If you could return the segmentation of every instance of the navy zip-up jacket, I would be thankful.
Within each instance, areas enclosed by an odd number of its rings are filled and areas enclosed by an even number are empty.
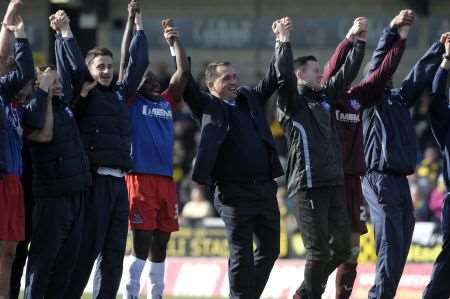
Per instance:
[[[0,121],[0,174],[5,173],[8,168],[7,153],[9,150],[10,145],[7,137],[6,124],[7,119],[5,115],[5,108],[14,97],[18,91],[19,91],[34,77],[34,68],[31,49],[28,40],[24,38],[19,38],[15,40],[14,47],[15,51],[16,69],[3,76],[0,77],[0,114],[1,112]]]
[[[432,86],[430,109],[430,114],[432,130],[436,140],[438,142],[443,158],[443,172],[444,180],[447,190],[450,191],[450,155],[449,151],[450,145],[450,108],[446,93],[446,86],[449,70],[439,67],[434,78]]]
[[[384,95],[379,104],[365,110],[363,116],[364,151],[366,164],[369,172],[374,171],[387,174],[408,175],[414,172],[417,160],[416,140],[415,133],[409,109],[412,107],[422,92],[429,89],[443,52],[443,44],[435,43],[415,65],[403,81],[400,88],[385,88]],[[388,51],[399,37],[396,30],[385,29],[373,54],[369,74],[379,66]]]
[[[106,167],[119,169],[126,172],[132,169],[131,152],[130,131],[128,120],[127,99],[134,96],[141,80],[149,63],[147,40],[143,30],[137,30],[130,44],[130,60],[122,82],[113,83],[108,87],[98,85],[90,92],[86,98],[79,98],[79,93],[84,79],[88,73],[88,70],[75,39],[71,38],[57,38],[56,51],[58,69],[62,69],[61,76],[71,76],[65,88],[69,91],[65,97],[67,101],[77,96],[78,100],[73,104],[85,148],[94,171],[97,167]]]
[[[200,184],[213,185],[217,181],[214,177],[214,170],[218,159],[221,159],[220,150],[230,129],[228,108],[225,103],[208,92],[202,92],[191,74],[188,83],[183,93],[183,97],[190,109],[194,117],[201,122],[201,135],[200,142],[196,159],[193,169],[192,179]],[[274,56],[264,77],[255,87],[241,86],[238,90],[239,96],[246,100],[249,108],[250,115],[260,137],[267,146],[269,154],[268,158],[271,168],[271,177],[275,178],[283,175],[283,170],[276,152],[274,141],[265,117],[264,110],[264,106],[277,87],[276,76],[274,64]],[[253,178],[248,178],[250,182]]]

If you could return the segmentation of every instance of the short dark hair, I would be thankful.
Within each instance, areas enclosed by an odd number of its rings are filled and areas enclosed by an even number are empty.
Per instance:
[[[223,62],[212,62],[207,65],[205,69],[205,82],[212,81],[216,80],[219,76],[218,71],[217,73],[217,68],[221,66],[231,66],[231,62],[225,61]]]
[[[113,55],[112,51],[106,48],[95,47],[88,52],[85,59],[85,63],[89,66],[89,65],[96,57],[101,56],[109,56],[113,59]]]
[[[56,71],[57,69],[55,65],[51,64],[43,64],[34,68],[36,69],[35,70],[36,76],[42,73],[48,68],[49,68],[53,71]]]
[[[297,57],[294,61],[294,70],[296,71],[299,69],[303,69],[305,65],[306,65],[308,61],[313,61],[317,62],[318,61],[316,57],[312,55],[309,55],[305,56]]]

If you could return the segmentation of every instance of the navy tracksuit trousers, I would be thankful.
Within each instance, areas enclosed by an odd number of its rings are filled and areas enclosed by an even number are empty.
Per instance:
[[[115,298],[119,287],[122,274],[123,262],[125,251],[128,228],[128,195],[124,178],[119,178],[105,175],[93,174],[93,182],[89,192],[85,207],[85,218],[82,241],[78,260],[69,286],[64,297],[66,299],[78,299],[81,297],[89,279],[95,261],[98,257],[94,280],[93,299],[111,299]]]
[[[85,196],[84,192],[79,192],[71,195],[61,196],[53,198],[36,198],[33,217],[33,229],[27,267],[25,297],[27,299],[52,299],[65,298],[64,293],[69,283],[79,251],[84,217],[83,216],[84,212]]]
[[[374,227],[377,257],[375,283],[369,293],[368,299],[390,299],[394,298],[400,279],[402,275],[411,243],[415,223],[413,206],[408,182],[405,176],[400,176],[371,172],[364,177],[362,185],[365,198],[369,205],[371,219]]]
[[[442,251],[437,258],[434,265],[432,275],[430,282],[426,288],[424,292],[423,299],[446,299],[450,298],[450,199],[449,201],[450,195],[447,194],[442,213],[442,221],[443,243]]]

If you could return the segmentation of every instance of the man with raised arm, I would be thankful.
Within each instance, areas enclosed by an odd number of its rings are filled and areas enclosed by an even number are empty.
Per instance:
[[[91,172],[93,173],[93,183],[89,191],[80,253],[71,283],[63,298],[80,298],[87,283],[95,261],[98,258],[94,281],[93,298],[115,298],[121,280],[127,233],[128,211],[128,195],[124,177],[132,168],[130,133],[128,117],[127,99],[135,96],[140,81],[148,65],[148,53],[147,40],[144,33],[141,13],[137,12],[134,19],[136,29],[130,45],[130,59],[122,80],[117,82],[113,79],[113,61],[112,52],[105,48],[95,48],[89,51],[84,61],[70,29],[69,20],[62,11],[54,16],[65,20],[60,28],[61,36],[61,47],[56,49],[58,66],[68,71],[74,96],[77,98],[74,108],[84,146],[90,161]],[[85,82],[87,70],[91,78]]]
[[[34,224],[30,250],[27,267],[25,295],[25,299],[44,298],[64,298],[64,293],[69,283],[78,255],[81,239],[86,192],[91,182],[88,161],[79,134],[78,128],[72,112],[63,99],[63,90],[61,80],[54,67],[47,65],[38,68],[37,73],[39,86],[36,92],[36,99],[42,98],[47,99],[47,108],[44,121],[41,129],[28,132],[25,137],[29,140],[29,147],[33,168],[33,194],[35,198]]]
[[[293,199],[296,206],[297,220],[306,250],[306,260],[304,281],[294,295],[294,298],[321,299],[329,275],[350,256],[350,227],[345,203],[344,178],[340,145],[332,110],[358,73],[364,55],[367,24],[366,18],[357,18],[346,37],[338,46],[330,61],[328,70],[337,69],[335,65],[341,65],[333,75],[328,74],[328,80],[321,83],[321,73],[317,59],[313,56],[304,56],[294,59],[289,39],[279,45],[280,50],[277,54],[276,64],[279,88],[278,109],[278,117],[284,129],[289,145],[289,153],[287,173],[289,196]],[[287,18],[284,23],[290,23]]]
[[[347,208],[351,223],[351,255],[349,259],[338,267],[336,278],[336,299],[349,299],[351,294],[356,275],[357,261],[359,253],[359,243],[360,235],[368,232],[365,223],[365,213],[360,177],[366,173],[363,148],[363,139],[361,119],[364,109],[373,106],[382,95],[386,84],[392,77],[399,64],[405,48],[405,39],[399,38],[388,51],[380,66],[363,81],[347,90],[340,96],[333,109],[333,114],[342,149],[342,155],[344,170],[344,180]],[[401,11],[391,22],[390,28],[398,28],[411,25],[413,18],[405,11]],[[324,71],[322,82],[327,82],[332,75],[340,68],[341,64],[337,63],[333,70],[328,65]],[[361,38],[367,37],[367,32],[363,32]]]
[[[147,299],[160,299],[163,295],[166,251],[171,232],[178,230],[178,208],[176,194],[176,186],[172,178],[173,170],[173,152],[174,132],[172,115],[177,106],[187,82],[189,69],[189,64],[179,38],[178,31],[174,28],[171,20],[163,20],[165,38],[175,55],[177,68],[172,77],[168,88],[161,92],[160,86],[154,74],[148,69],[140,85],[137,95],[128,99],[129,107],[129,117],[131,132],[133,169],[131,173],[126,176],[130,209],[129,216],[129,226],[133,232],[133,256],[129,271],[129,275],[123,295],[125,299],[133,299],[139,297],[141,275],[147,259],[150,259],[150,287],[147,291]],[[129,48],[126,42],[133,31],[133,24],[127,24],[124,36],[124,49]],[[128,57],[122,57],[121,61],[126,62]],[[127,55],[125,50],[121,56]]]
[[[208,92],[203,92],[190,73],[188,82],[183,97],[195,117],[201,121],[202,130],[199,148],[193,171],[192,179],[198,183],[216,186],[215,206],[224,222],[230,251],[229,266],[230,298],[236,299],[259,298],[263,291],[274,263],[279,254],[280,217],[276,199],[277,184],[273,179],[282,175],[283,171],[277,155],[270,130],[265,118],[264,106],[277,87],[276,73],[273,57],[265,77],[254,87],[240,86],[236,72],[230,62],[216,62],[208,64],[205,74]],[[276,38],[285,40],[287,32],[280,32]],[[257,250],[253,251],[254,240]]]
[[[8,62],[0,61],[0,148],[0,204],[1,208],[0,223],[0,298],[8,298],[11,269],[17,244],[24,239],[24,201],[21,180],[22,167],[21,152],[22,146],[23,118],[30,119],[28,110],[23,111],[20,103],[15,99],[20,90],[30,82],[34,76],[32,55],[29,43],[25,33],[23,19],[19,16],[14,14],[14,19],[8,24],[4,24],[2,30],[7,30],[14,34],[15,39],[14,48],[14,57]],[[9,43],[1,37],[0,42],[0,49],[4,48],[4,43]]]
[[[375,282],[369,293],[369,298],[394,298],[407,258],[414,228],[414,211],[408,182],[406,177],[414,172],[417,162],[416,137],[410,114],[410,109],[422,93],[430,90],[434,75],[441,61],[444,50],[443,43],[435,43],[415,65],[401,84],[400,88],[393,88],[392,83],[386,84],[382,97],[375,99],[378,103],[374,106],[365,110],[362,117],[363,127],[365,160],[367,167],[367,173],[362,182],[363,195],[368,203],[375,234],[377,258]],[[389,28],[384,31],[375,50],[370,64],[369,75],[379,67],[387,53],[399,38],[405,39],[411,26],[403,26],[398,28]],[[408,15],[414,16],[413,11],[407,11]]]
[[[435,137],[440,147],[442,153],[444,169],[443,171],[444,179],[447,190],[450,190],[450,157],[449,153],[450,141],[450,111],[448,97],[446,93],[448,74],[450,67],[450,33],[446,33],[442,35],[440,42],[445,44],[445,52],[442,57],[442,61],[436,73],[433,81],[431,95],[430,114],[432,129]],[[442,212],[442,221],[443,243],[442,251],[437,258],[434,265],[431,279],[424,292],[423,299],[446,299],[450,297],[450,285],[448,281],[450,273],[450,204],[447,193]]]

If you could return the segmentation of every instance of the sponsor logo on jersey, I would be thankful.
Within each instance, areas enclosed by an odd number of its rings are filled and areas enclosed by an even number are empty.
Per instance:
[[[360,115],[357,113],[346,113],[339,111],[341,110],[336,110],[336,117],[337,121],[345,122],[350,123],[359,123],[360,121]]]
[[[151,107],[147,105],[143,105],[142,109],[142,113],[143,115],[153,117],[165,119],[172,119],[172,111],[163,109],[164,108]]]

